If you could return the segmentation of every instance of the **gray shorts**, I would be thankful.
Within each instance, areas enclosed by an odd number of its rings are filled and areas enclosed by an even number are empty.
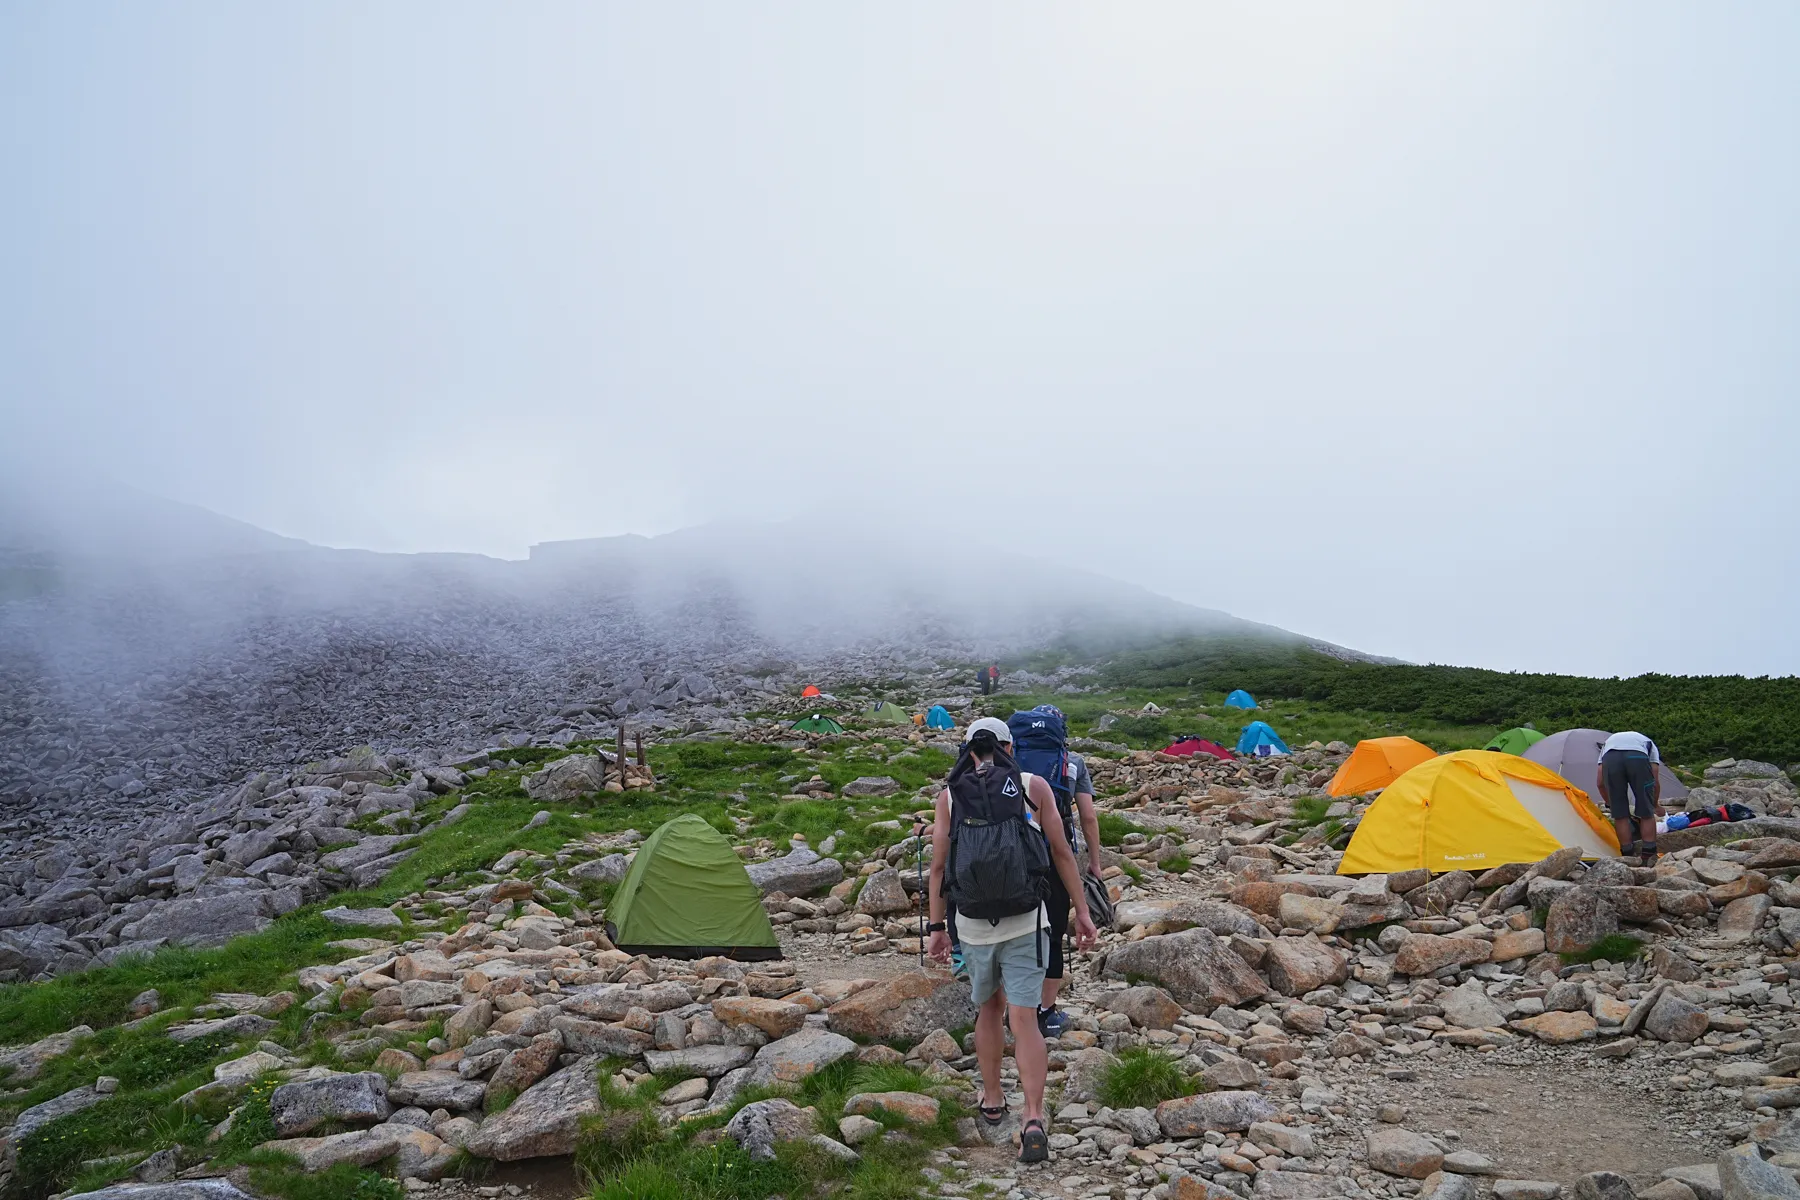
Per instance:
[[[1044,930],[1026,934],[1003,942],[986,945],[962,942],[961,951],[970,978],[973,1001],[978,1007],[997,991],[1003,991],[1008,1004],[1035,1008],[1039,1005],[1049,960],[1048,947],[1042,941],[1048,932]]]

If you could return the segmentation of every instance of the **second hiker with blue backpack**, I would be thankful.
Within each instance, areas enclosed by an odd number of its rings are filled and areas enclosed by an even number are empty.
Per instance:
[[[1086,847],[1087,872],[1097,880],[1102,870],[1097,817],[1093,803],[1093,786],[1083,759],[1067,749],[1067,722],[1062,712],[1050,704],[1012,714],[1007,723],[1013,737],[1014,757],[1020,768],[1046,780],[1052,791],[1065,836],[1075,853]],[[1067,1017],[1055,1005],[1065,979],[1064,944],[1072,909],[1071,895],[1054,874],[1048,879],[1045,901],[1052,948],[1038,1007],[1038,1024],[1046,1037],[1059,1037],[1067,1026]]]

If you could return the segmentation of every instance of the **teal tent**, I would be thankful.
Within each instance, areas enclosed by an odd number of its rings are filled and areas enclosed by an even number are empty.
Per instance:
[[[927,727],[936,730],[949,730],[954,729],[954,722],[947,710],[941,705],[933,705],[927,713],[925,723]]]
[[[1248,710],[1253,710],[1257,708],[1257,703],[1248,692],[1241,689],[1237,689],[1231,692],[1224,701],[1226,707]]]
[[[1270,725],[1261,721],[1254,721],[1245,727],[1235,747],[1236,754],[1257,757],[1289,754],[1290,750]]]

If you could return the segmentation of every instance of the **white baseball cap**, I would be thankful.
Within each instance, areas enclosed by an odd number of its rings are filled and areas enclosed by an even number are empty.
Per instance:
[[[964,741],[972,739],[977,732],[985,730],[992,733],[1000,743],[1011,745],[1014,739],[1011,730],[1005,721],[995,717],[984,717],[971,722]]]

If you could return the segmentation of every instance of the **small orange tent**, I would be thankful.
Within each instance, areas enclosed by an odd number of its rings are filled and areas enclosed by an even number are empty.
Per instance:
[[[817,697],[822,694],[820,689],[815,685],[808,684],[801,694],[802,698],[808,698]]]
[[[1436,751],[1409,737],[1393,736],[1359,741],[1351,755],[1341,766],[1328,785],[1328,794],[1333,797],[1353,796],[1384,788],[1412,767],[1436,757]]]

